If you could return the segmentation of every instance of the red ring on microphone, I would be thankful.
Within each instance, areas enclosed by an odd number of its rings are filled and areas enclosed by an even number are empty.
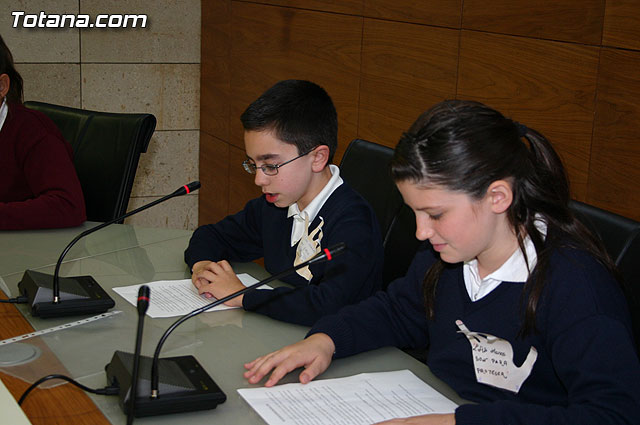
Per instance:
[[[186,192],[187,195],[188,193],[189,195],[190,191],[187,185],[182,186],[185,188]]]
[[[324,251],[327,257],[327,260],[330,261],[332,260],[332,256],[328,248],[325,248]]]
[[[140,296],[139,298],[138,296],[138,301],[143,300],[149,302],[149,297],[144,296]]]

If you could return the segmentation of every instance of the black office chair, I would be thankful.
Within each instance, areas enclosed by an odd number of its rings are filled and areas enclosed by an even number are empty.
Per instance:
[[[600,237],[607,252],[616,265],[622,278],[631,314],[637,350],[640,355],[640,223],[614,213],[577,201],[571,201],[570,207],[580,221]]]
[[[69,141],[74,153],[74,163],[84,195],[88,220],[104,222],[115,219],[126,212],[137,168],[140,155],[146,151],[156,125],[156,118],[150,114],[109,113],[86,110],[32,101],[27,101],[24,106],[43,112],[57,125],[65,139]]]
[[[371,204],[379,222],[385,252],[383,272],[383,288],[387,286],[393,279],[404,276],[416,252],[419,242],[415,237],[415,219],[412,211],[405,205],[399,192],[389,173],[389,164],[394,149],[360,139],[354,139],[348,146],[340,164],[342,178]]]
[[[401,196],[389,174],[389,163],[394,151],[391,148],[360,139],[354,139],[347,148],[340,163],[341,177],[364,198],[370,203],[378,219],[382,237],[386,238],[386,233],[403,203]]]

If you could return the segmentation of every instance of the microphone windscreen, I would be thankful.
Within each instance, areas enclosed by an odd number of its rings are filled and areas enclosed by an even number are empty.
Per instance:
[[[191,193],[192,192],[200,188],[201,186],[200,182],[198,181],[194,181],[177,189],[173,194],[169,195],[170,196],[180,196]]]
[[[146,285],[142,285],[139,289],[138,293],[137,306],[138,313],[141,315],[145,314],[148,308],[150,300],[150,288]]]
[[[201,185],[199,181],[194,181],[186,185],[187,191],[187,193],[197,190],[201,187]]]
[[[334,245],[328,248],[326,248],[321,251],[315,256],[308,260],[307,264],[310,265],[325,261],[331,261],[335,256],[343,253],[346,249],[346,245],[343,241],[339,243]]]
[[[343,253],[346,249],[346,243],[342,242],[339,243],[328,248],[329,254],[333,257]]]

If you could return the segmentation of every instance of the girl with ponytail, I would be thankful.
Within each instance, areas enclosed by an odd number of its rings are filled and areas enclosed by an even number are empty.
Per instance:
[[[597,239],[569,211],[569,186],[563,165],[550,143],[539,133],[478,102],[453,100],[439,103],[421,115],[399,141],[391,163],[391,173],[405,202],[416,213],[416,237],[424,241],[405,277],[392,282],[387,291],[317,321],[305,340],[247,363],[249,383],[256,383],[274,368],[266,386],[274,385],[285,373],[303,365],[300,382],[308,382],[327,368],[333,359],[384,346],[429,348],[427,362],[433,373],[456,390],[461,397],[476,403],[463,405],[450,414],[420,416],[387,422],[424,424],[640,424],[640,366],[633,339],[627,304],[615,275],[614,266]]]

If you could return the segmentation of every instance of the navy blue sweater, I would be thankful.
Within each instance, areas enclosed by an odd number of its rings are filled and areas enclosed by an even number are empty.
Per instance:
[[[437,287],[434,322],[427,320],[423,303],[422,284],[425,273],[436,259],[429,245],[424,245],[415,257],[406,277],[392,282],[387,291],[318,321],[309,334],[324,332],[332,338],[336,346],[336,358],[384,346],[413,347],[429,347],[427,363],[434,374],[447,383],[463,398],[480,403],[459,406],[456,411],[456,425],[485,424],[640,424],[640,365],[634,347],[627,305],[618,285],[605,269],[590,256],[580,251],[565,249],[553,252],[550,262],[549,277],[536,313],[538,333],[521,338],[517,336],[522,324],[521,297],[523,283],[504,282],[482,299],[472,303],[465,288],[461,264],[446,268]],[[507,340],[513,347],[515,365],[522,365],[532,345],[538,352],[538,357],[530,374],[517,394],[476,382],[471,346],[455,325],[458,318],[471,330],[493,335]]]
[[[346,252],[331,261],[310,266],[313,277],[310,283],[295,272],[282,279],[295,287],[280,287],[273,290],[255,290],[244,295],[243,307],[283,321],[307,325],[312,325],[318,318],[338,311],[341,307],[360,301],[375,293],[382,285],[381,273],[383,261],[383,251],[378,222],[369,204],[344,182],[328,198],[308,228],[315,229],[323,217],[321,248],[326,248],[344,241],[347,246]],[[279,208],[267,202],[263,196],[248,202],[243,210],[216,223],[199,227],[194,233],[185,254],[185,261],[191,268],[196,262],[204,260],[218,261],[223,260],[246,262],[263,257],[266,270],[273,274],[293,267],[297,246],[291,247],[290,241],[293,218],[287,218],[287,208]]]

